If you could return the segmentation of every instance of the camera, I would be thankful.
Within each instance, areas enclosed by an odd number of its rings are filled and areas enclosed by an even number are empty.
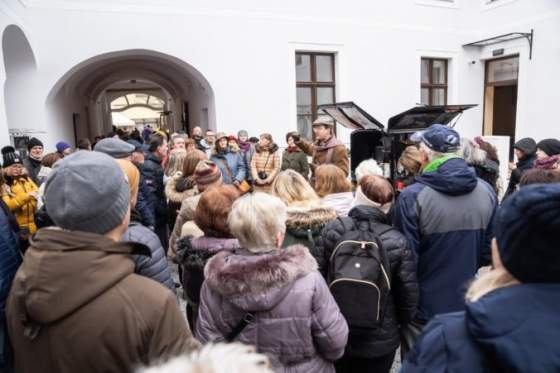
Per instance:
[[[266,171],[259,171],[258,174],[259,179],[264,180],[268,178],[268,175]]]

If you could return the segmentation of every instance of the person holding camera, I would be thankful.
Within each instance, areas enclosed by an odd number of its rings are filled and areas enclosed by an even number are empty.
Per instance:
[[[254,191],[269,192],[272,184],[276,176],[280,170],[281,163],[277,145],[273,141],[272,136],[266,133],[260,135],[260,140],[255,150],[256,150],[251,160],[251,174],[254,181]]]
[[[312,126],[315,139],[313,143],[306,141],[296,134],[292,136],[297,146],[306,154],[312,157],[311,169],[312,171],[312,185],[314,182],[315,168],[323,164],[333,164],[338,167],[348,176],[349,172],[349,160],[346,148],[342,142],[337,139],[334,134],[334,121],[330,117],[323,115],[313,122]]]

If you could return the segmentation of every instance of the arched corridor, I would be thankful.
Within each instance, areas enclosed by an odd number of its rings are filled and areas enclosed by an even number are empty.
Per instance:
[[[133,118],[137,125],[149,123],[164,127],[172,131],[188,131],[195,126],[215,129],[215,119],[214,96],[211,86],[204,76],[196,69],[178,58],[148,50],[128,50],[99,55],[80,63],[65,74],[50,91],[46,104],[50,122],[54,124],[49,127],[58,132],[55,136],[70,138],[69,134],[73,134],[75,140],[81,138],[90,138],[110,132],[114,123],[112,113],[118,113],[119,117],[131,118],[124,114],[118,104],[111,107],[111,103],[123,96],[127,106],[142,107],[140,103],[130,103],[136,96],[140,101],[144,97],[152,97],[160,99],[156,106],[144,104],[144,108],[150,108],[159,114],[155,119],[153,114],[146,117]]]

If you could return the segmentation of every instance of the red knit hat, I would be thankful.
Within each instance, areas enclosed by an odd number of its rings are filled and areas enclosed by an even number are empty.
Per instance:
[[[198,190],[202,192],[211,186],[216,185],[220,185],[222,182],[222,175],[220,170],[217,165],[213,162],[208,160],[203,160],[198,163],[195,169],[194,174],[194,179],[196,183]]]

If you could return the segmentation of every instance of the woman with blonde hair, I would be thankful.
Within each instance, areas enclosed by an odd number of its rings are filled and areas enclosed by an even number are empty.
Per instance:
[[[283,246],[286,247],[297,243],[302,244],[308,248],[313,256],[317,258],[318,254],[315,249],[315,245],[325,225],[337,217],[336,212],[331,208],[321,206],[319,198],[313,189],[304,177],[299,173],[291,169],[279,173],[272,185],[271,190],[271,194],[279,198],[287,207],[286,233]]]
[[[325,164],[316,168],[315,173],[315,190],[318,196],[321,197],[321,204],[326,207],[330,207],[334,209],[339,217],[347,216],[352,204],[353,199],[352,186],[351,182],[348,180],[344,172],[338,167],[331,164]]]
[[[229,230],[237,238],[242,248],[234,252],[222,251],[211,258],[205,268],[205,281],[202,287],[200,307],[196,335],[202,343],[210,342],[235,341],[256,346],[257,351],[268,356],[275,372],[315,372],[334,373],[333,362],[342,356],[347,341],[348,327],[322,276],[317,270],[317,263],[306,248],[301,245],[294,245],[281,249],[285,233],[286,205],[279,199],[269,194],[257,192],[237,199],[228,218]]]
[[[410,175],[414,176],[421,173],[423,161],[421,153],[417,146],[412,145],[405,148],[403,152],[399,158],[398,162]]]
[[[560,300],[560,251],[557,244],[557,239],[560,228],[560,184],[539,184],[524,187],[506,199],[495,215],[495,238],[492,243],[493,269],[482,275],[472,283],[468,291],[465,311],[439,315],[428,324],[403,365],[402,373],[414,372],[556,372],[560,371],[560,322],[558,315]]]
[[[271,134],[260,134],[260,139],[259,143],[256,147],[256,151],[251,160],[250,170],[252,178],[254,182],[254,191],[269,192],[272,184],[281,167],[280,157],[278,153],[278,146],[274,143]]]
[[[176,174],[177,172],[182,171],[183,167],[183,163],[187,155],[187,151],[183,148],[178,148],[172,150],[169,155],[165,168],[164,173],[167,178],[169,178]]]

